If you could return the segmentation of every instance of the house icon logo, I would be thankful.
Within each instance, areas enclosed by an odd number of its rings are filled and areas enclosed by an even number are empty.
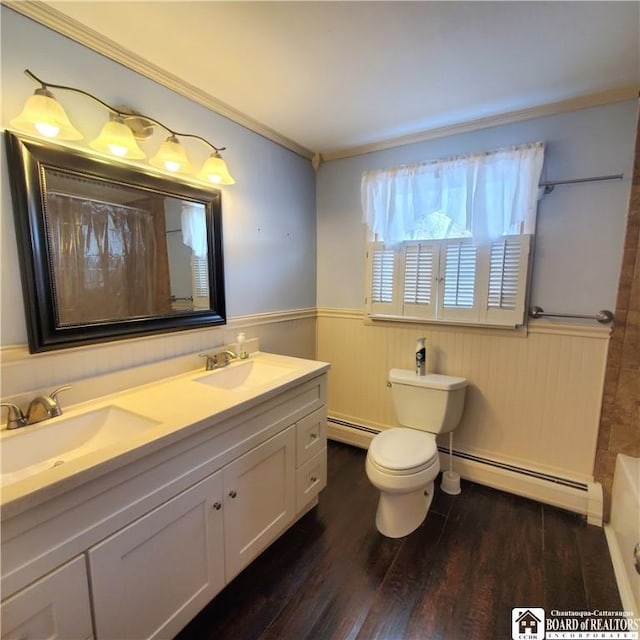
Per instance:
[[[545,634],[545,613],[543,608],[514,608],[512,611],[512,640],[544,640]]]

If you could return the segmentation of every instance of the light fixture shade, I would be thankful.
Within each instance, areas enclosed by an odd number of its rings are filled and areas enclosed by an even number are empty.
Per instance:
[[[165,170],[175,173],[191,173],[193,169],[184,149],[175,135],[171,135],[163,142],[155,156],[150,161],[151,164]]]
[[[235,181],[229,172],[226,164],[219,152],[216,151],[206,160],[201,170],[197,175],[197,178],[214,184],[229,185],[235,184]]]
[[[20,130],[31,134],[64,140],[80,140],[83,136],[71,123],[63,108],[57,101],[51,92],[44,88],[39,88],[27,99],[21,113],[11,121],[11,125]]]
[[[131,159],[142,159],[147,156],[138,145],[131,131],[119,116],[115,116],[104,125],[99,136],[89,144],[93,149],[119,157]]]

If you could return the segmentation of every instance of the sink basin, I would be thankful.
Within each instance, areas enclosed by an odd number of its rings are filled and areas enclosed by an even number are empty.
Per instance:
[[[1,483],[5,485],[49,468],[63,464],[68,461],[122,440],[158,424],[156,421],[116,406],[112,405],[70,417],[64,416],[4,433],[0,439]]]
[[[195,381],[221,389],[239,392],[248,391],[274,382],[292,372],[294,368],[283,365],[263,362],[259,360],[249,360],[249,361],[234,363],[226,367],[195,379]]]

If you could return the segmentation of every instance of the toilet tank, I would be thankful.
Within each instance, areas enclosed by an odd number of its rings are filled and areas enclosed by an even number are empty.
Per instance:
[[[449,432],[457,427],[462,416],[467,382],[466,378],[435,374],[417,375],[413,370],[393,369],[389,372],[389,381],[391,385],[396,416],[400,425],[436,434]]]

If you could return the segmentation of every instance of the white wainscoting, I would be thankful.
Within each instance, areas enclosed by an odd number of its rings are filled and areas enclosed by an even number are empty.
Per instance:
[[[238,331],[244,331],[248,339],[258,338],[260,350],[307,358],[315,358],[316,309],[297,310],[231,318],[225,326],[208,329],[188,330],[35,354],[30,354],[26,345],[4,346],[0,350],[1,392],[3,400],[16,400],[23,394],[50,390],[57,386],[116,372],[129,372],[134,369],[142,370],[144,365],[158,363],[184,355],[213,350],[235,342]],[[61,397],[61,402],[74,403],[79,400],[71,391]]]
[[[531,322],[527,331],[497,330],[483,328],[366,321],[361,311],[319,309],[317,323],[317,358],[331,363],[328,390],[328,411],[331,418],[379,430],[396,426],[390,390],[386,385],[388,370],[394,367],[413,369],[416,337],[426,336],[428,369],[433,372],[466,377],[469,381],[464,416],[454,436],[454,450],[499,464],[582,484],[586,493],[597,493],[592,484],[603,384],[610,330],[606,326],[572,325],[542,321]],[[475,465],[461,459],[456,461],[462,476]],[[361,432],[353,436],[352,443],[362,446],[369,439]],[[345,428],[332,425],[336,439],[343,439]],[[446,436],[438,442],[443,448],[449,444]]]

